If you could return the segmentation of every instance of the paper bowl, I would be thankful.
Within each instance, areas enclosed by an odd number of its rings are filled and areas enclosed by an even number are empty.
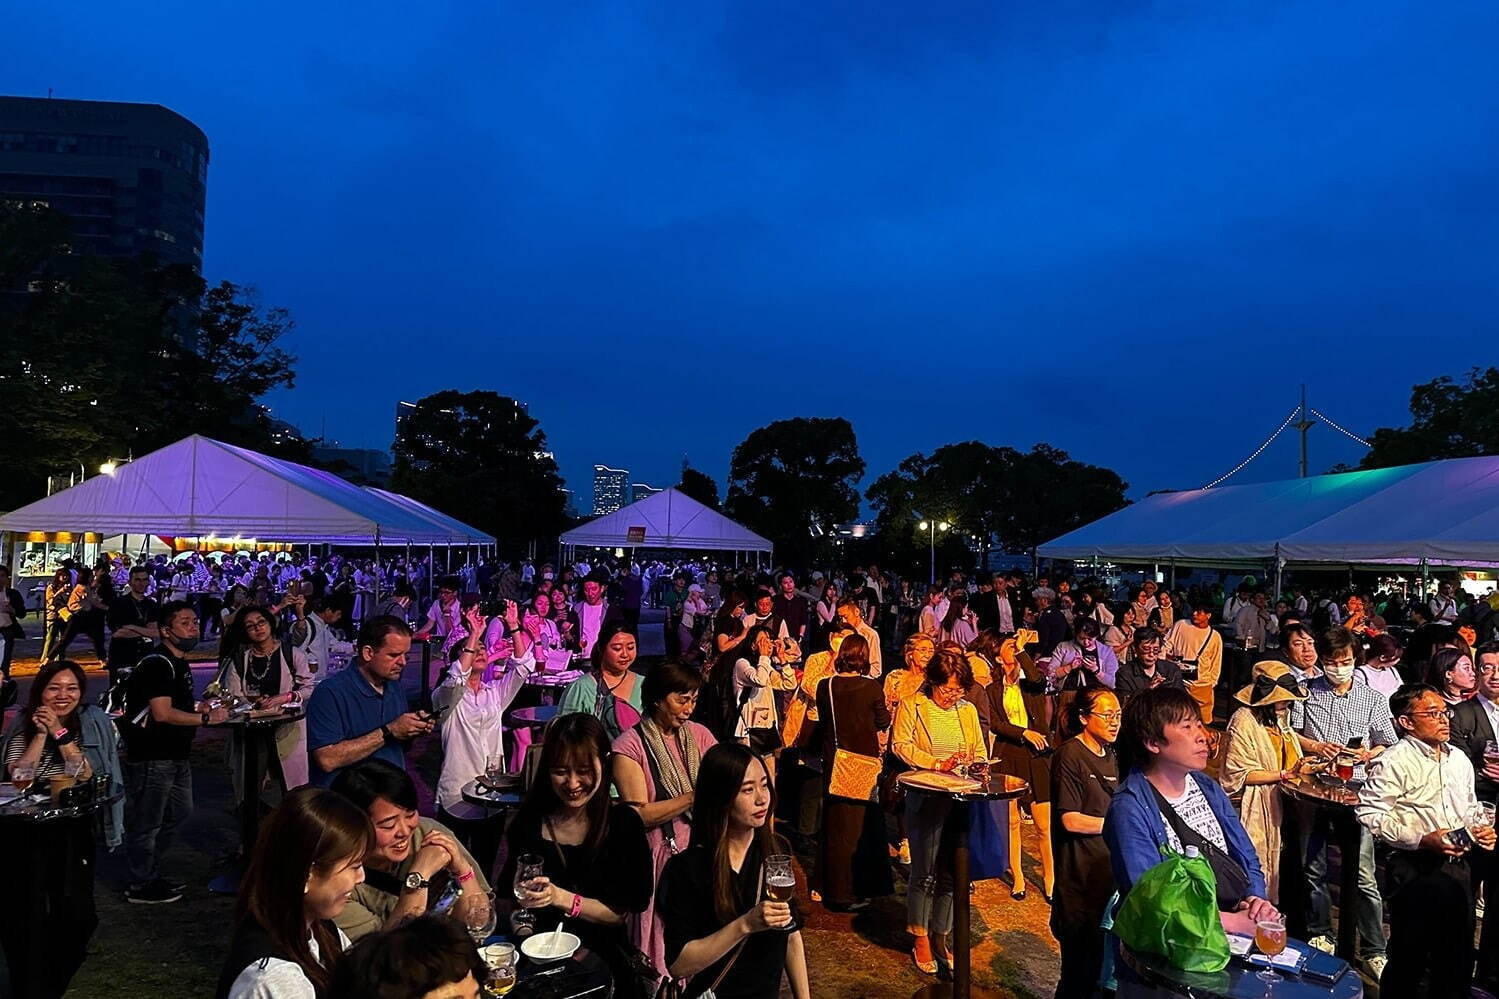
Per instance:
[[[579,937],[565,931],[557,934],[552,931],[536,932],[521,942],[520,950],[529,959],[538,963],[549,963],[570,958],[579,948],[581,941]]]

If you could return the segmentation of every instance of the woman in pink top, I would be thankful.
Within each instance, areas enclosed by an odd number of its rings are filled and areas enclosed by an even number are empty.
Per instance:
[[[700,759],[717,741],[705,727],[689,720],[696,704],[702,681],[698,671],[672,662],[656,666],[644,679],[641,690],[642,718],[613,742],[612,773],[621,801],[636,806],[646,827],[657,880],[670,857],[687,849],[690,836],[692,809]],[[657,919],[653,906],[628,920],[632,941],[651,961],[657,972],[665,976],[666,968],[662,928]]]

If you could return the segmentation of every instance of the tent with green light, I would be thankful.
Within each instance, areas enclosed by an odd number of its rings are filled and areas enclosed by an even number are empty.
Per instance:
[[[1476,457],[1288,480],[1156,494],[1038,547],[1039,557],[1059,560],[1225,566],[1316,565],[1499,567],[1499,457]]]

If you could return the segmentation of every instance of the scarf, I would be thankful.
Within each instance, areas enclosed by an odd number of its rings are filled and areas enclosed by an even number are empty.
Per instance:
[[[657,785],[657,800],[663,800],[681,796],[693,790],[698,776],[700,752],[696,739],[690,736],[685,725],[677,730],[675,737],[682,758],[686,763],[685,772],[677,756],[670,752],[666,744],[666,736],[651,717],[643,717],[638,726],[646,753],[650,756]]]

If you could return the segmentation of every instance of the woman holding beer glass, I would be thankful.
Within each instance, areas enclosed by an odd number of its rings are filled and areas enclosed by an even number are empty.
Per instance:
[[[1307,690],[1287,665],[1277,661],[1264,661],[1254,665],[1251,684],[1238,691],[1234,698],[1244,705],[1231,716],[1225,732],[1226,745],[1219,781],[1228,794],[1243,793],[1239,816],[1258,857],[1267,883],[1267,896],[1272,903],[1279,900],[1279,863],[1283,841],[1283,803],[1279,785],[1292,779],[1303,756],[1299,740],[1289,721],[1291,704],[1307,699]]]
[[[988,689],[990,725],[995,736],[994,751],[999,771],[1029,782],[1030,812],[1038,831],[1044,895],[1049,902],[1054,892],[1055,878],[1051,832],[1051,756],[1055,748],[1046,736],[1046,682],[1043,674],[1011,638],[1004,641],[1000,651],[1000,672]],[[1021,865],[1020,800],[1009,801],[1009,844],[1013,899],[1023,899],[1027,891]]]
[[[811,999],[803,940],[795,916],[794,881],[788,849],[772,829],[775,800],[769,772],[763,760],[742,743],[719,743],[703,756],[694,803],[691,846],[669,861],[660,879],[656,907],[664,932],[665,952],[671,977],[689,980],[684,995],[692,999],[707,992],[746,999],[777,999],[784,973],[794,999]]]
[[[986,737],[976,706],[963,698],[974,682],[966,656],[954,646],[939,646],[926,666],[925,682],[919,691],[900,703],[893,725],[892,750],[906,765],[920,769],[951,771],[979,759],[987,759]],[[953,803],[934,795],[907,795],[905,802],[905,824],[910,847],[911,867],[907,896],[907,923],[914,940],[912,956],[916,967],[926,974],[936,974],[938,957],[951,964],[945,940],[952,927],[954,888],[948,868],[937,863],[943,825]]]

